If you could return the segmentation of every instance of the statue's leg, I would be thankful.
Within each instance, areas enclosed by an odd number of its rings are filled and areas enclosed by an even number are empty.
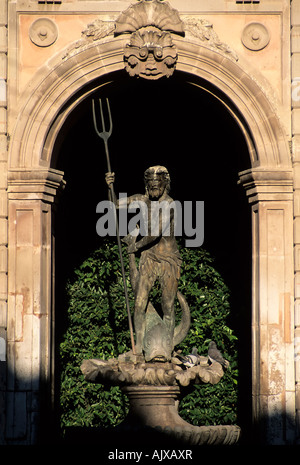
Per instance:
[[[162,292],[161,301],[162,308],[163,314],[163,320],[166,326],[169,330],[173,338],[173,336],[175,325],[175,320],[174,303],[177,291],[178,285],[178,280],[172,275],[166,273],[161,281]]]
[[[134,253],[130,253],[129,255],[128,253],[129,264],[129,268],[130,280],[133,291],[136,292],[136,288],[139,274],[136,264],[135,259],[135,255]],[[128,234],[127,236],[122,239],[122,243],[123,242],[127,244],[127,246],[134,244],[136,241],[136,235]]]
[[[136,337],[136,350],[137,354],[141,354],[143,349],[143,343],[145,331],[146,317],[145,313],[147,306],[149,293],[153,285],[153,277],[152,279],[147,275],[140,274],[138,281],[136,290],[135,303],[134,322]]]

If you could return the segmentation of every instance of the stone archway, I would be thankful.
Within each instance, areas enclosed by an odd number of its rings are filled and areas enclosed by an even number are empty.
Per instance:
[[[14,389],[11,395],[11,416],[17,409],[26,424],[27,410],[35,411],[36,400],[43,386],[49,385],[51,374],[52,329],[51,325],[53,264],[52,259],[51,209],[58,190],[63,187],[63,173],[52,168],[52,152],[57,135],[67,117],[79,103],[98,87],[106,84],[112,77],[112,72],[124,69],[123,57],[128,38],[119,37],[107,37],[72,45],[63,53],[49,61],[32,80],[21,100],[19,114],[11,140],[9,162],[9,281],[8,326],[9,360]],[[223,102],[236,119],[245,135],[251,161],[251,169],[240,173],[240,179],[247,191],[252,208],[253,266],[253,301],[252,324],[253,346],[253,403],[254,421],[260,424],[263,419],[265,432],[269,441],[279,443],[292,434],[291,430],[295,411],[293,352],[293,236],[292,232],[293,212],[293,187],[290,154],[286,136],[272,105],[262,89],[236,61],[217,48],[205,46],[199,41],[175,36],[173,41],[178,53],[177,70],[200,79],[205,88]]]

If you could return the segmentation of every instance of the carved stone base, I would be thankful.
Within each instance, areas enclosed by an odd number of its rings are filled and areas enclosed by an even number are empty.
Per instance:
[[[127,444],[138,436],[145,442],[145,439],[171,443],[175,445],[179,442],[190,446],[205,445],[233,445],[239,440],[240,428],[234,425],[224,426],[193,426],[182,419],[178,413],[180,386],[187,386],[191,383],[206,383],[217,384],[224,374],[222,367],[217,361],[209,365],[207,357],[200,357],[199,364],[190,368],[182,367],[170,362],[160,363],[147,363],[132,359],[132,355],[128,352],[117,359],[104,360],[94,359],[83,361],[81,368],[86,380],[95,383],[119,386],[129,399],[130,406],[128,415],[124,422],[109,433],[114,436],[117,442],[121,440]]]
[[[178,399],[181,389],[177,386],[127,386],[122,388],[123,392],[128,396],[130,404],[129,414],[124,422],[119,428],[127,430],[148,427],[164,435],[170,440],[177,441],[191,446],[202,445],[233,445],[239,440],[240,434],[240,429],[237,425],[219,426],[201,426],[199,427],[191,425],[182,419],[178,413]]]
[[[127,354],[123,354],[117,359],[102,360],[98,359],[91,359],[83,361],[81,368],[86,380],[90,382],[122,386],[145,385],[157,386],[161,385],[166,386],[187,386],[191,383],[199,384],[201,382],[206,383],[217,384],[223,376],[224,372],[221,365],[217,362],[209,364],[207,357],[202,357],[199,364],[190,368],[183,368],[173,363],[165,362],[146,363],[141,361],[138,356],[129,355],[127,360]]]

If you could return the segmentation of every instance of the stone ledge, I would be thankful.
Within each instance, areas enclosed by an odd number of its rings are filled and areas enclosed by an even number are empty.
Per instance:
[[[63,179],[63,172],[52,169],[45,169],[39,170],[12,170],[8,171],[8,200],[36,200],[40,199],[46,201],[53,202],[58,191],[63,189],[65,185],[65,181]]]

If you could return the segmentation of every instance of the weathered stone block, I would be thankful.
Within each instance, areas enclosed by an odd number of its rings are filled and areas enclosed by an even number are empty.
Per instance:
[[[5,106],[7,105],[7,84],[5,78],[0,76],[0,105]],[[0,69],[3,64],[4,66],[3,74],[5,75],[6,73],[6,69],[5,65],[6,63],[6,59],[5,61],[2,65],[2,63],[0,63]]]
[[[4,0],[0,2],[0,26],[6,26],[8,21],[7,14],[7,2]]]
[[[300,135],[294,135],[292,139],[292,151],[293,161],[296,162],[300,162]]]
[[[292,79],[299,78],[300,80],[300,53],[296,52],[298,53],[293,53],[292,58]]]
[[[7,163],[2,161],[0,161],[0,189],[6,189],[7,187]],[[1,110],[0,112],[1,114]]]
[[[292,134],[300,134],[300,109],[297,108],[296,110],[295,107],[292,111]]]
[[[7,79],[7,54],[3,53],[0,53],[0,79]]]
[[[298,0],[293,0],[291,3],[291,21],[292,25],[300,25],[300,2],[299,4]]]
[[[295,271],[300,271],[300,245],[295,245],[294,249],[295,263]]]
[[[1,154],[6,154],[6,159],[7,157],[7,136],[3,134],[0,134],[0,160],[3,159],[3,155]]]
[[[300,26],[295,26],[292,28],[291,35],[291,49],[292,53],[300,52]]]
[[[295,217],[294,222],[294,239],[295,243],[300,243],[300,217]]]
[[[300,164],[299,162],[295,162],[294,165],[294,188],[296,189],[300,189]]]
[[[8,208],[7,203],[7,194],[6,190],[0,190],[0,217],[7,217],[8,211],[7,213]]]
[[[3,26],[1,27],[0,28],[0,52],[7,52],[7,27]]]
[[[0,299],[2,300],[7,299],[7,273],[3,272],[0,272]]]
[[[5,218],[1,218],[0,216],[0,245],[6,245],[7,243],[7,233],[8,235],[7,226],[8,228],[7,219]]]
[[[0,245],[0,272],[7,272],[8,258],[8,251],[7,247],[2,245],[1,247]]]
[[[5,107],[0,107],[0,133],[4,133],[5,134],[7,130],[7,111]],[[1,66],[1,62],[0,64]]]
[[[0,300],[0,327],[5,328],[7,327],[7,301],[5,300]]]

